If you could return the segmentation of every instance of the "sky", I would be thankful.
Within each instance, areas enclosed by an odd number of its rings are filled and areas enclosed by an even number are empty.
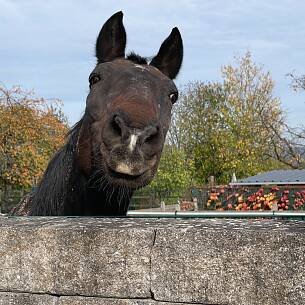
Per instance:
[[[178,26],[184,43],[184,58],[183,65],[176,82],[181,87],[188,82],[197,80],[206,81],[221,81],[221,67],[234,62],[234,56],[241,56],[250,51],[255,62],[263,66],[265,71],[270,71],[275,83],[274,95],[280,98],[290,124],[295,125],[302,124],[305,111],[305,92],[294,92],[291,87],[291,82],[286,73],[305,74],[305,1],[299,0],[183,0],[124,1],[82,0],[0,0],[0,82],[8,88],[14,85],[20,85],[25,89],[34,89],[37,96],[49,99],[57,98],[63,100],[63,109],[71,125],[80,119],[84,111],[86,97],[88,93],[88,77],[96,62],[94,55],[95,40],[104,22],[114,13],[121,10],[124,14],[124,23],[127,34],[127,50],[132,50],[143,56],[152,56],[156,54],[162,42],[169,34],[172,28]]]

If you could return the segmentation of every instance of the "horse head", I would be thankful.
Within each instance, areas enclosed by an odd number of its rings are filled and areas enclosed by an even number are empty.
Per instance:
[[[146,59],[132,53],[125,57],[126,35],[122,20],[123,16],[122,12],[118,12],[108,19],[101,29],[96,42],[96,50],[97,64],[89,76],[89,84],[90,90],[86,102],[86,108],[79,136],[77,157],[79,166],[83,173],[90,176],[94,173],[102,176],[109,184],[136,189],[149,183],[156,173],[167,131],[169,127],[172,107],[178,97],[178,92],[173,80],[178,73],[182,62],[183,54],[182,40],[178,29],[174,28],[170,34],[162,44],[157,54],[149,63]]]

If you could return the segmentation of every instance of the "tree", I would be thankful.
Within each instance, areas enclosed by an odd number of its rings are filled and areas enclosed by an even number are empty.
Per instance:
[[[186,190],[193,185],[194,165],[192,160],[188,159],[184,150],[183,149],[179,149],[173,145],[165,144],[160,161],[156,175],[152,182],[146,187],[135,192],[134,197],[133,197],[135,201],[138,195],[141,203],[151,207],[157,202],[164,201],[168,204],[175,204],[179,198],[184,195]],[[145,199],[141,198],[144,194]]]
[[[273,144],[274,150],[274,154],[277,160],[286,165],[292,168],[296,169],[305,168],[305,129],[304,125],[296,126],[290,126],[285,122],[283,122],[283,132],[281,133],[274,131],[277,140]],[[292,88],[296,91],[305,90],[305,75],[296,76],[293,72],[287,75],[292,81]]]
[[[185,153],[183,149],[179,149],[172,145],[167,144],[164,148],[156,176],[152,182],[148,187],[150,189],[164,190],[169,189],[180,191],[184,190],[192,184],[192,178],[194,169],[194,165],[192,160],[188,160]]]
[[[305,128],[301,126],[297,127],[292,127],[285,123],[283,125],[284,129],[282,133],[277,133],[279,132],[274,131],[275,135],[275,141],[272,143],[274,151],[274,155],[277,160],[283,164],[291,168],[296,169],[301,169],[305,168]]]
[[[54,153],[63,143],[65,135],[68,129],[66,119],[61,110],[59,101],[48,101],[42,98],[35,98],[32,92],[28,92],[16,86],[10,89],[6,89],[3,85],[0,85],[0,185],[11,185],[15,187],[28,188],[34,184],[42,174],[50,158]]]
[[[241,171],[235,170],[242,176],[251,175],[277,167],[281,167],[276,156],[274,148],[281,145],[279,140],[279,136],[283,136],[285,128],[285,117],[280,104],[280,100],[273,96],[274,83],[269,72],[264,72],[262,67],[255,64],[251,57],[251,55],[248,51],[243,58],[236,58],[236,66],[228,65],[222,69],[224,91],[226,92],[228,104],[226,113],[227,121],[235,138],[235,143],[239,144],[240,153],[237,155]]]
[[[265,73],[262,68],[256,65],[252,60],[249,51],[244,57],[235,59],[236,66],[230,65],[224,66],[222,70],[223,83],[208,83],[196,82],[188,84],[184,89],[174,115],[173,125],[170,131],[169,142],[184,149],[188,157],[193,160],[196,170],[196,175],[203,184],[207,179],[211,175],[215,176],[218,183],[228,183],[233,172],[239,177],[251,175],[280,166],[274,157],[273,142],[278,141],[275,132],[282,135],[284,116],[278,99],[273,96],[273,88],[274,84],[269,73]]]
[[[292,85],[293,89],[297,91],[298,90],[305,90],[305,75],[300,75],[298,76],[293,73],[290,73],[286,75],[292,80]]]

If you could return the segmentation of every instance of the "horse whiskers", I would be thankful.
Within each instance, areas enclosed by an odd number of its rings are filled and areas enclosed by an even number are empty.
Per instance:
[[[113,194],[115,190],[114,187],[111,187],[111,191],[109,192],[107,192],[106,199],[106,203],[107,205],[111,204],[111,199]]]
[[[104,170],[103,170],[102,166],[94,166],[95,169],[91,175],[87,182],[87,185],[91,185],[90,184],[95,178],[96,180],[93,185],[94,186],[96,186],[96,182],[97,183],[101,182],[99,180],[104,178],[105,176]],[[96,179],[97,177],[99,179]]]
[[[101,179],[99,185],[99,190],[101,190],[106,192],[108,189],[110,185],[109,181],[105,179]]]
[[[117,198],[119,205],[120,208],[121,204],[121,203],[123,199],[124,193],[124,188],[121,186],[119,186],[118,194],[118,198]]]

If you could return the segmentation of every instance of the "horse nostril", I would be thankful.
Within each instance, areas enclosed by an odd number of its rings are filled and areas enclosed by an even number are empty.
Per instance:
[[[159,128],[155,126],[153,126],[149,127],[146,131],[146,134],[144,139],[144,143],[148,143],[152,142],[156,139],[158,138],[159,132]]]
[[[113,118],[112,123],[111,121],[111,126],[113,130],[115,133],[116,134],[121,137],[122,135],[123,121],[118,115],[115,115]]]

